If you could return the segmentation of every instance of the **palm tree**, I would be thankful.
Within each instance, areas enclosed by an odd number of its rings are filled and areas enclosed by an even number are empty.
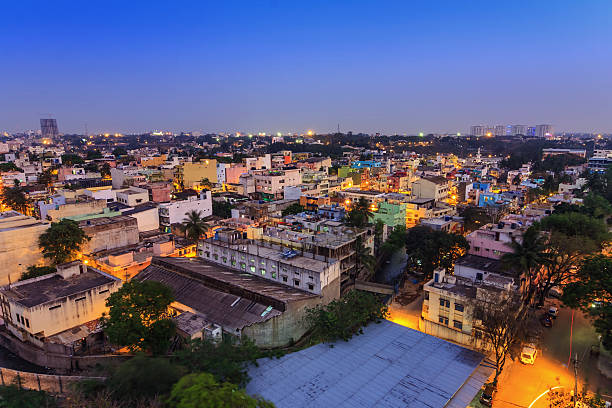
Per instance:
[[[369,248],[365,247],[361,236],[356,239],[355,246],[356,265],[355,268],[356,274],[356,278],[361,278],[361,280],[368,280],[373,272],[376,264],[376,259],[371,253]]]
[[[209,226],[205,223],[201,215],[201,211],[192,210],[186,214],[186,218],[182,222],[181,229],[185,234],[187,238],[194,242],[197,242],[199,238],[203,235],[209,230]]]
[[[502,255],[502,261],[505,266],[509,268],[515,269],[517,273],[524,276],[525,282],[524,293],[525,297],[524,300],[525,304],[529,304],[533,296],[540,271],[543,266],[547,264],[549,260],[549,256],[546,252],[546,237],[542,235],[538,229],[531,225],[524,233],[520,242],[514,236],[510,245],[513,252]]]

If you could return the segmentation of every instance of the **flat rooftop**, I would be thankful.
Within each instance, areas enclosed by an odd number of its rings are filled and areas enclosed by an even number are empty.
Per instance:
[[[47,278],[30,282],[26,281],[11,285],[1,291],[6,297],[27,308],[40,305],[66,297],[78,294],[103,285],[111,283],[119,279],[98,271],[93,271],[89,267],[86,272],[72,276],[66,279],[56,274],[50,275]]]
[[[245,389],[252,395],[259,395],[275,404],[279,408],[326,407],[373,407],[390,408],[421,407],[465,407],[476,394],[487,376],[478,376],[474,383],[474,375],[483,360],[484,355],[423,333],[385,320],[379,324],[372,323],[364,329],[363,335],[355,336],[349,342],[337,341],[331,348],[329,344],[319,344],[277,359],[258,359],[258,367],[252,366],[248,372],[252,379]],[[455,401],[456,396],[461,396],[461,401]]]

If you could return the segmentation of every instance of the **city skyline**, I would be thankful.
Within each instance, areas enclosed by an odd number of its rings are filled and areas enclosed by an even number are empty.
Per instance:
[[[40,2],[28,5],[15,3],[5,6],[5,23],[0,29],[4,57],[0,73],[6,79],[0,109],[0,129],[12,132],[37,128],[39,118],[49,115],[58,120],[61,133],[84,133],[86,123],[90,133],[109,131],[139,133],[156,129],[179,130],[301,132],[311,129],[319,133],[334,132],[339,124],[342,131],[394,134],[443,133],[467,132],[473,124],[551,123],[557,131],[612,133],[612,121],[606,109],[612,105],[612,83],[605,71],[612,58],[606,51],[612,30],[606,23],[612,15],[612,6],[606,2],[538,4],[519,2],[459,4],[445,1],[425,4],[386,3],[384,7],[363,2],[347,4],[306,3],[286,4],[271,1],[260,4],[238,2],[231,4],[186,3],[180,6],[133,2],[75,8]]]

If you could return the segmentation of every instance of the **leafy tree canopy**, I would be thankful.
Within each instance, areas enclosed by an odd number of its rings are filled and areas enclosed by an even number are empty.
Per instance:
[[[55,265],[73,260],[83,244],[90,239],[74,220],[62,219],[61,221],[53,223],[39,238],[39,246],[41,249],[44,257],[50,259]]]
[[[50,266],[34,266],[34,265],[27,268],[26,272],[23,272],[19,280],[21,281],[42,276],[54,273],[58,270],[54,267]]]
[[[192,241],[196,241],[209,230],[209,226],[203,220],[201,211],[192,210],[186,214],[186,216],[181,225],[181,230],[185,233],[186,237]]]
[[[0,163],[0,172],[14,171],[23,172],[23,169],[20,168],[15,165],[16,164],[12,162],[9,162],[5,163]]]
[[[222,218],[226,219],[231,217],[231,210],[233,207],[231,204],[225,201],[217,201],[213,200],[212,205],[212,207],[213,215]]]
[[[298,214],[304,211],[305,210],[303,206],[298,203],[295,203],[290,205],[281,211],[282,216],[292,215],[294,214]]]
[[[153,281],[133,281],[127,282],[107,299],[106,305],[110,308],[108,317],[104,318],[105,332],[111,343],[121,346],[126,346],[133,351],[145,350],[155,354],[165,353],[168,349],[171,337],[175,334],[175,324],[167,315],[168,306],[175,300],[171,289],[161,283]]]
[[[462,235],[434,230],[426,226],[416,226],[408,230],[406,237],[406,249],[408,256],[408,263],[410,267],[427,275],[430,276],[436,268],[442,267],[448,270],[452,269],[456,260],[465,254],[469,248],[468,242]]]
[[[61,157],[62,161],[62,164],[70,166],[70,165],[74,165],[83,164],[84,162],[83,158],[76,154],[68,153],[67,154],[63,154]]]
[[[20,389],[17,385],[11,385],[9,386],[0,386],[0,408],[38,408],[42,407],[49,408],[54,408],[58,406],[55,399],[44,391],[37,391]]]

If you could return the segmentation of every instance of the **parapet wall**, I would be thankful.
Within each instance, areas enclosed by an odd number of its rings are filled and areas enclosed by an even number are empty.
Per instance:
[[[18,371],[0,367],[0,381],[3,386],[14,385],[21,389],[26,389],[40,391],[45,391],[54,394],[63,394],[75,384],[85,380],[103,381],[105,377],[93,377],[71,376],[40,374],[29,372]]]

